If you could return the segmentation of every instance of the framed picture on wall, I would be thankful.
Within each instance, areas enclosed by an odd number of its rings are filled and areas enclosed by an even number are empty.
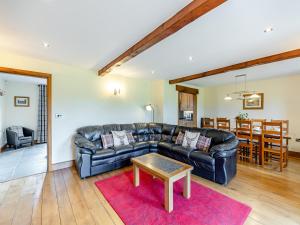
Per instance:
[[[245,94],[244,97],[245,97],[243,101],[243,109],[246,110],[254,110],[263,109],[264,105],[264,94],[262,93],[258,93],[256,94],[260,97],[256,98],[248,98],[253,94]]]
[[[30,105],[30,99],[29,97],[19,96],[15,96],[14,99],[14,103],[15,107],[29,107]]]

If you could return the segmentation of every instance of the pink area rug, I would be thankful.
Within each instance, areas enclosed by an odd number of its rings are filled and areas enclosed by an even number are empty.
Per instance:
[[[133,173],[130,171],[119,175],[95,182],[95,184],[126,225],[242,225],[247,218],[251,208],[246,205],[195,182],[191,183],[191,199],[185,199],[182,194],[183,188],[183,179],[174,183],[174,208],[171,213],[167,213],[164,208],[164,187],[163,182],[158,179],[153,179],[152,176],[140,171],[140,186],[135,188],[133,185]]]

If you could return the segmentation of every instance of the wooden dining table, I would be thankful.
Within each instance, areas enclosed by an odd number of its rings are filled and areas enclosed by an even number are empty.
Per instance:
[[[253,139],[257,141],[258,143],[259,149],[258,147],[259,159],[259,165],[262,165],[262,131],[254,130],[252,131]],[[283,133],[283,140],[286,140],[287,152],[287,157],[288,155],[288,143],[291,138],[288,133]],[[236,134],[236,130],[234,129],[230,131],[232,131],[232,132]],[[267,136],[271,136],[273,135],[269,135]],[[273,138],[275,136],[274,134]],[[288,156],[287,159],[288,161]]]

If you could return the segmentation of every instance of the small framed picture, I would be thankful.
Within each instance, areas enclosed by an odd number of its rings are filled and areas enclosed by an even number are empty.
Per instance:
[[[14,103],[15,107],[29,107],[30,105],[30,99],[29,97],[19,96],[15,96],[14,99]]]
[[[262,93],[258,93],[256,94],[260,97],[256,98],[248,98],[252,95],[250,94],[245,94],[244,97],[245,97],[243,101],[243,109],[246,110],[252,110],[263,109],[264,105],[264,94]]]

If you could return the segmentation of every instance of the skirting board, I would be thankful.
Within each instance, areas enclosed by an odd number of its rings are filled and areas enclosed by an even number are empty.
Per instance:
[[[288,153],[289,157],[300,158],[300,152],[290,151],[288,151]]]
[[[52,164],[51,169],[51,171],[54,171],[67,168],[72,167],[74,164],[74,160],[70,160],[72,161],[61,162],[61,163]]]
[[[1,147],[0,146],[0,151],[1,153],[4,149],[5,151],[6,146],[6,144]]]

